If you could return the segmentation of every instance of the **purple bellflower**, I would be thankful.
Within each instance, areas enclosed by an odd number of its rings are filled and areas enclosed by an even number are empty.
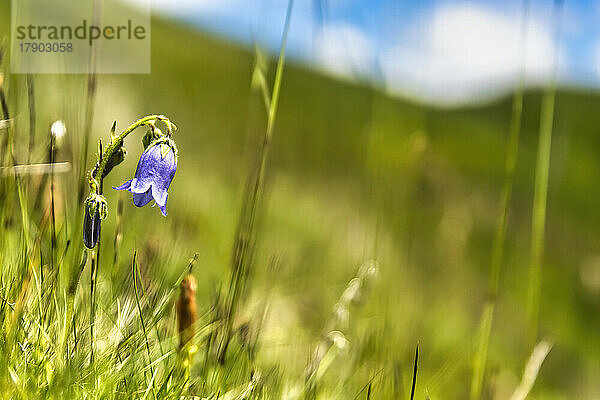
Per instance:
[[[133,194],[133,203],[138,207],[142,207],[149,203],[153,199],[155,201],[163,215],[167,216],[166,207],[168,195],[167,191],[175,174],[177,166],[177,150],[173,141],[167,138],[161,138],[150,144],[142,154],[137,166],[134,178],[126,182],[123,185],[113,188],[117,190],[127,190]]]

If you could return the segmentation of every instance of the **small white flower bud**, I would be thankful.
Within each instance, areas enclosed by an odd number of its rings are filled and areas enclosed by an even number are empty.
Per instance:
[[[55,141],[60,141],[65,135],[67,130],[65,125],[63,121],[61,120],[56,120],[51,126],[51,132],[52,136],[57,140]]]

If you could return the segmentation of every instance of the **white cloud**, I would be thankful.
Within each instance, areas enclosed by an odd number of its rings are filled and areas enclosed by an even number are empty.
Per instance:
[[[438,7],[429,17],[418,19],[399,39],[397,45],[384,51],[380,58],[381,66],[388,84],[392,89],[396,88],[431,101],[444,103],[461,102],[496,93],[516,81],[523,64],[522,48],[521,17],[517,14],[508,14],[489,8],[464,4],[453,4]],[[528,83],[537,83],[547,80],[551,75],[553,68],[555,49],[550,28],[530,19],[527,27],[525,49],[526,78]]]
[[[311,59],[318,66],[338,75],[354,78],[370,77],[379,80],[382,76],[390,91],[438,103],[461,103],[497,95],[501,91],[507,91],[517,80],[523,64],[522,43],[525,38],[527,84],[546,82],[553,72],[556,49],[549,23],[550,17],[548,10],[532,9],[525,36],[521,32],[522,18],[516,5],[494,8],[493,4],[444,3],[413,18],[397,36],[381,36],[360,26],[345,22],[326,20],[325,25],[315,31],[312,3],[308,1],[297,1],[294,7],[288,49],[294,55]],[[152,0],[153,10],[190,18],[199,18],[214,29],[226,25],[230,31],[237,30],[237,37],[252,37],[275,53],[279,45],[287,0],[264,0],[253,2],[242,0]],[[330,9],[344,7],[357,0],[331,0]],[[598,50],[598,67],[600,75],[600,50]],[[149,0],[122,0],[135,3]],[[566,60],[561,56],[560,63]]]
[[[373,42],[359,29],[349,24],[340,23],[336,24],[327,24],[320,30],[315,40],[315,56],[317,63],[326,69],[332,72],[349,77],[366,74],[373,70],[375,58],[375,54]]]

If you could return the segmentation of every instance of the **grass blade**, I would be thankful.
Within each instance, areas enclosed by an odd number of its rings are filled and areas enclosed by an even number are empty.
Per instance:
[[[270,145],[273,134],[274,125],[276,117],[285,60],[285,53],[293,6],[293,0],[289,0],[281,43],[272,95],[269,103],[267,126],[260,153],[258,165],[255,170],[251,172],[246,189],[245,198],[237,229],[233,248],[232,265],[232,271],[225,306],[225,331],[217,355],[218,362],[223,363],[230,338],[232,329],[233,318],[240,296],[244,289],[249,273],[254,234],[255,217],[260,203],[264,186],[264,180]]]
[[[533,205],[531,229],[530,274],[528,296],[528,308],[530,343],[535,344],[537,339],[541,289],[542,262],[544,250],[546,214],[552,133],[554,120],[554,112],[556,88],[556,77],[558,49],[555,54],[553,77],[543,96],[540,120],[539,141],[535,177],[535,187]],[[562,0],[555,0],[553,12],[553,22],[557,44],[560,32],[560,18],[562,7]]]
[[[489,293],[483,310],[479,327],[479,341],[474,360],[470,392],[470,400],[480,399],[486,367],[488,350],[498,289],[500,274],[503,261],[508,216],[517,161],[520,137],[523,104],[526,51],[525,47],[526,39],[526,30],[529,8],[529,0],[524,0],[523,5],[523,12],[521,24],[521,44],[520,59],[522,64],[520,73],[513,98],[509,135],[507,146],[505,162],[504,181],[501,194],[501,201],[493,244],[490,266],[489,285]]]
[[[414,400],[414,396],[415,392],[417,378],[418,366],[419,347],[417,343],[415,352],[415,356],[413,370],[413,375],[412,380],[411,391],[410,400]]]

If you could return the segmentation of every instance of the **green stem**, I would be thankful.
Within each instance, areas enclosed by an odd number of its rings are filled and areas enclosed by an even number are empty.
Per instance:
[[[139,275],[140,283],[143,287],[143,283],[141,281],[141,276],[138,269],[136,259],[138,253],[134,252],[132,271],[133,277],[134,289],[137,307],[141,323],[144,336],[148,359],[148,363],[150,371],[151,377],[151,382],[154,396],[156,399],[156,396],[153,377],[154,377],[154,371],[153,371],[151,354],[145,322],[143,317],[138,290],[137,281]]]
[[[512,104],[512,111],[505,163],[505,175],[502,190],[500,207],[494,239],[490,264],[489,291],[480,322],[480,334],[478,346],[474,361],[470,395],[471,400],[480,399],[486,367],[489,343],[497,297],[500,273],[503,261],[508,215],[517,161],[522,117],[525,67],[525,46],[521,44],[521,58],[522,65]],[[525,0],[523,4],[523,16],[521,28],[521,35],[522,41],[526,41],[526,25],[529,7],[529,1]]]
[[[100,160],[96,172],[95,176],[100,178],[95,178],[89,173],[89,184],[92,191],[98,194],[101,194],[99,190],[100,189],[100,185],[99,181],[103,175],[106,166],[112,155],[122,147],[124,139],[132,132],[139,127],[146,126],[153,126],[154,122],[158,120],[164,122],[168,130],[167,137],[171,136],[173,129],[176,129],[175,125],[166,117],[161,115],[150,115],[136,121],[126,129],[116,136],[111,137],[111,141],[103,151],[103,155]]]
[[[530,266],[530,275],[528,297],[528,312],[530,328],[530,342],[533,347],[536,343],[538,331],[539,310],[540,306],[542,264],[544,249],[548,186],[550,163],[552,132],[554,120],[554,112],[556,88],[557,50],[555,54],[553,76],[543,96],[540,117],[539,141],[535,174],[535,187],[533,203],[531,231]],[[560,15],[563,1],[555,0],[553,14],[553,21],[557,44],[560,32]]]
[[[267,128],[264,136],[257,167],[249,177],[249,184],[246,189],[245,198],[238,224],[234,244],[232,260],[232,271],[226,303],[226,319],[224,336],[217,353],[218,362],[223,363],[232,332],[233,316],[248,276],[249,269],[248,265],[255,220],[256,212],[260,203],[262,190],[264,186],[264,179],[271,141],[273,134],[284,67],[286,46],[294,0],[289,0],[284,27],[271,100],[269,102]]]

